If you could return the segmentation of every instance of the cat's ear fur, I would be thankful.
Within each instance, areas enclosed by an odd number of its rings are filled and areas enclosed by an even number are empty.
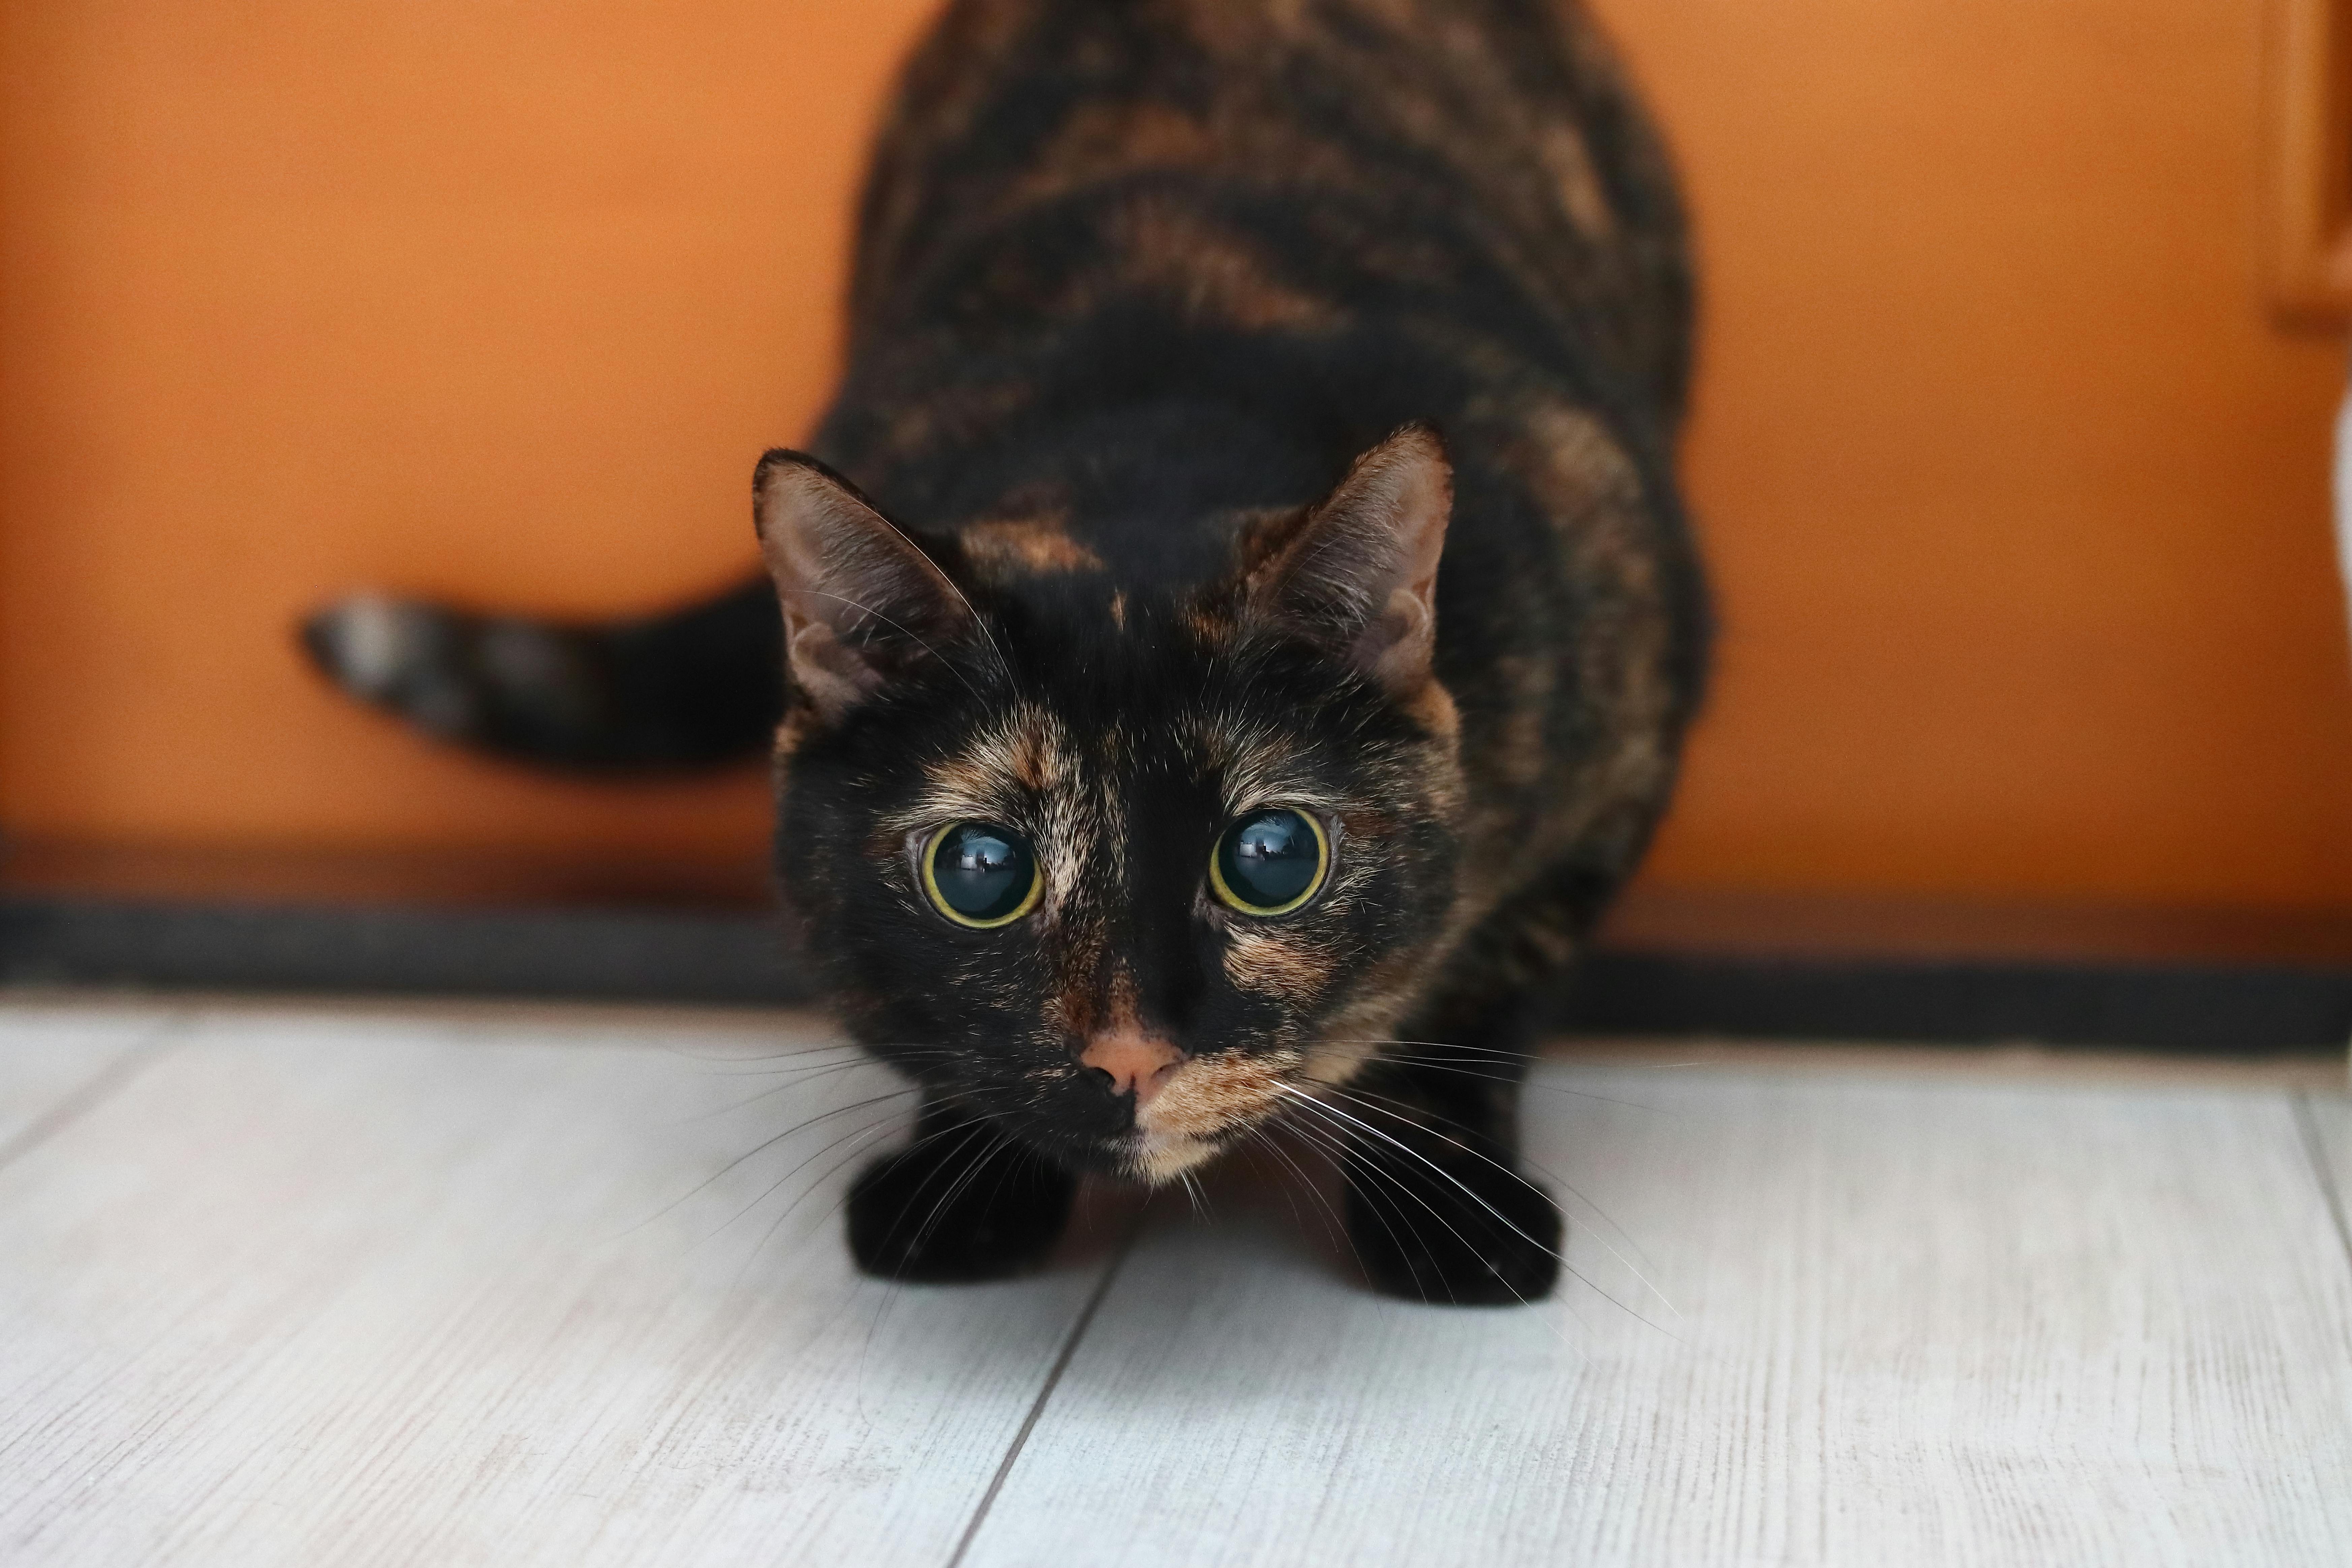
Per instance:
[[[807,454],[778,448],[763,455],[753,477],[755,523],[782,613],[787,665],[793,683],[821,717],[829,722],[866,699],[920,659],[951,657],[954,645],[979,630],[971,606],[940,568],[843,478]]]
[[[1452,469],[1440,437],[1428,425],[1407,426],[1358,458],[1334,490],[1281,538],[1265,542],[1261,557],[1244,564],[1244,622],[1272,626],[1327,647],[1398,699],[1412,699],[1431,681],[1435,627],[1434,586],[1452,505]]]

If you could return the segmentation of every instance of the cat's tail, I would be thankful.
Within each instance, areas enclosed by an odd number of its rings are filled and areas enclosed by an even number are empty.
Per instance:
[[[761,752],[771,740],[783,700],[782,633],[773,588],[764,577],[669,614],[611,622],[562,622],[471,613],[438,605],[372,594],[357,594],[312,615],[299,628],[300,641],[318,668],[341,689],[443,740],[535,766],[607,773],[686,770],[719,765]]]

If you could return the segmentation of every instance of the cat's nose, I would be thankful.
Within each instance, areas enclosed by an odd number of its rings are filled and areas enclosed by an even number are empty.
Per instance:
[[[1105,1075],[1115,1097],[1134,1093],[1138,1109],[1148,1103],[1165,1085],[1183,1059],[1181,1051],[1170,1042],[1133,1030],[1118,1030],[1092,1036],[1078,1060],[1086,1068]]]

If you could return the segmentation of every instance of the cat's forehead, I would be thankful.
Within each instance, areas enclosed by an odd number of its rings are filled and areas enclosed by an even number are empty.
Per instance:
[[[960,817],[1017,818],[1041,799],[1070,792],[1085,774],[1077,745],[1059,717],[1042,704],[1023,701],[977,722],[927,756],[920,764],[921,783],[907,815],[912,824]]]
[[[1026,824],[1075,810],[1098,816],[1167,798],[1169,789],[1227,814],[1276,802],[1305,805],[1337,805],[1304,738],[1265,718],[1220,703],[1192,704],[1129,716],[1071,715],[1045,700],[1014,701],[950,739],[924,758],[913,799],[900,814],[907,828],[968,816]]]
[[[947,530],[961,574],[981,597],[1066,612],[1082,605],[1107,612],[1115,601],[1194,597],[1232,574],[1243,541],[1255,530],[1298,513],[1297,504],[1176,506],[1145,488],[1131,493],[1084,499],[1054,483],[1026,482]]]

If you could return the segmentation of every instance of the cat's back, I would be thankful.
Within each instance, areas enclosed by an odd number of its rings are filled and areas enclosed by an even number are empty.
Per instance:
[[[1017,331],[1024,289],[1037,320],[1063,319],[1131,290],[1183,291],[1207,315],[1244,329],[1330,328],[1368,316],[1471,333],[1463,353],[1516,354],[1559,370],[1566,361],[1668,428],[1679,417],[1687,372],[1690,289],[1682,216],[1664,156],[1600,37],[1570,0],[956,0],[907,69],[866,188],[853,291],[853,331],[864,342],[950,314]]]
[[[1119,671],[1153,656],[1116,609],[1136,594],[1184,602],[1222,580],[1250,518],[1290,513],[1330,490],[1355,457],[1409,422],[1441,429],[1451,458],[1453,511],[1435,587],[1435,671],[1453,702],[1465,795],[1459,917],[1498,935],[1473,946],[1508,965],[1582,925],[1633,864],[1669,792],[1682,731],[1699,698],[1706,642],[1704,587],[1671,471],[1687,371],[1690,290],[1680,210],[1663,150],[1590,23],[1570,0],[955,0],[908,67],[866,187],[854,276],[849,374],[814,448],[893,513],[956,553],[1026,626],[1057,627],[1055,670]]]

